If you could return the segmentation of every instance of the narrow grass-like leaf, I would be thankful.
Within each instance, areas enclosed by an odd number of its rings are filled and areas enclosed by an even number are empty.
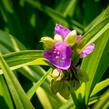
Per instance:
[[[104,105],[102,109],[108,109],[109,107],[109,99]]]
[[[0,0],[0,5],[2,13],[3,17],[4,15],[4,20],[7,25],[8,29],[9,32],[10,30],[10,33],[18,37],[23,40],[24,40],[24,37],[21,36],[24,36],[24,33],[19,19],[17,15],[17,14],[13,8],[12,2],[8,0]],[[16,25],[13,25],[14,24]]]
[[[109,89],[102,95],[101,96],[98,102],[94,105],[93,109],[105,109],[103,108],[105,105],[106,104],[109,102]],[[109,106],[108,104],[107,106]]]
[[[67,102],[62,105],[60,105],[62,106],[58,108],[61,109],[67,109],[72,108],[70,109],[75,109],[75,107],[73,103],[72,99],[69,99]]]
[[[101,78],[106,69],[107,69],[109,62],[108,53],[109,55],[108,47],[109,49],[109,31],[107,31],[97,40],[95,49],[93,53],[89,56],[87,58],[83,59],[82,63],[81,68],[82,71],[87,72],[88,76],[89,76],[89,80],[86,84],[86,94],[85,92],[86,96],[85,96],[86,98],[86,104],[88,103],[89,97],[92,90],[97,82],[99,82],[99,81]]]
[[[14,37],[8,33],[1,30],[0,31],[0,37],[1,35],[0,40],[0,45],[2,45],[5,50],[6,47],[8,52],[10,52],[8,51],[12,52],[16,51],[25,50],[26,48],[27,47],[23,47],[25,46]],[[3,49],[2,51],[0,47],[0,51],[3,53],[7,53],[7,52],[3,52],[5,51]]]
[[[65,1],[67,0],[61,0],[63,1],[59,1],[56,5],[55,7],[55,11],[57,11],[58,12],[66,18],[69,18],[70,21],[70,17],[72,21],[72,18],[75,12],[75,8],[76,10],[78,0],[69,0]],[[54,23],[53,19],[50,19],[48,23],[47,24],[46,28],[44,30],[43,35],[48,34],[46,33],[51,34],[52,34],[52,31],[54,31],[50,28],[54,28],[55,22]],[[78,26],[79,24],[80,26],[80,24],[76,22]],[[63,23],[61,24],[65,26]]]
[[[43,88],[39,87],[38,88],[36,91],[37,96],[39,99],[44,109],[53,109],[52,105],[49,99],[48,98],[47,94],[44,90]]]
[[[94,42],[109,28],[109,16],[105,18],[98,24],[93,28],[87,32],[84,36],[78,43],[78,52],[81,52],[85,47]]]
[[[47,61],[45,58],[41,58],[42,56],[42,51],[40,50],[36,51],[38,50],[34,51],[36,50],[26,50],[19,52],[15,52],[4,55],[4,57],[6,61],[9,65],[11,68],[11,70],[14,70],[22,67],[28,65],[48,65],[48,62],[44,62]],[[2,74],[1,70],[0,69],[0,74]]]
[[[77,96],[75,92],[71,92],[71,96],[74,104],[77,109],[81,109],[81,107],[77,98]]]
[[[76,5],[78,1],[79,0],[68,0],[68,1],[64,1],[63,3],[64,13],[63,11],[63,16],[65,16],[68,17],[66,16],[70,17],[74,15],[75,9],[77,5]],[[65,4],[65,2],[68,2],[66,7],[64,6]],[[62,0],[61,3],[62,5]]]
[[[109,78],[108,78],[104,80],[98,83],[97,83],[92,92],[91,95],[92,96],[100,92],[101,91],[105,88],[109,86]]]
[[[88,105],[89,106],[97,102],[98,101],[99,101],[100,96],[93,96],[95,97],[91,97],[89,100]]]
[[[16,52],[23,50],[24,50],[27,48],[23,46],[23,44],[16,39],[11,35],[8,34],[8,33],[1,31],[0,32],[0,36],[3,36],[1,37],[0,37],[0,41],[4,43],[3,48],[4,46],[3,50],[0,49],[1,52],[5,53],[7,53],[7,52],[4,52],[4,48],[9,48],[7,49],[9,53],[11,51],[18,51]],[[16,70],[30,80],[34,82],[38,81],[42,76],[42,75],[46,73],[44,69],[43,69],[39,66],[29,66],[31,67],[26,66],[24,67],[23,67],[19,69]],[[47,96],[48,94],[49,99],[51,102],[53,106],[54,107],[56,107],[60,106],[61,101],[56,96],[52,94],[49,88],[48,82],[46,81],[45,80],[43,87],[46,92]],[[18,67],[12,67],[9,69],[15,69]],[[34,51],[33,55],[34,53],[34,56],[36,55]],[[1,69],[0,72],[2,75]],[[58,105],[54,105],[54,103],[56,104]],[[35,57],[33,58],[37,59]],[[6,44],[7,46],[4,45]],[[0,44],[2,44],[1,42]],[[7,55],[9,54],[5,54]],[[22,66],[24,66],[23,64]]]
[[[5,78],[7,82],[9,88],[12,96],[15,102],[16,106],[17,109],[24,109],[27,108],[25,109],[30,108],[28,109],[33,109],[33,107],[27,96],[22,88],[14,74],[10,69],[8,65],[3,58],[1,54],[0,55],[0,65],[4,73]]]
[[[18,52],[14,52],[4,55],[4,58],[9,65],[11,68],[11,66],[15,66],[27,63],[39,58],[42,58],[44,56],[42,55],[43,51],[41,50],[25,50]],[[32,63],[31,64],[35,63],[35,61]]]
[[[34,94],[36,91],[39,86],[40,88],[41,83],[42,85],[43,83],[47,77],[52,71],[52,69],[48,69],[50,70],[46,72],[46,73],[38,82],[34,83],[33,84],[32,88],[27,92],[28,98],[31,99],[31,98]]]
[[[53,18],[56,22],[62,23],[63,25],[65,25],[65,26],[69,26],[69,24],[72,25],[72,27],[78,29],[79,32],[81,33],[82,31],[81,30],[84,27],[80,24],[78,25],[78,23],[76,21],[67,21],[67,19],[61,15],[60,13],[46,6],[41,4],[41,3],[39,3],[38,1],[33,1],[33,0],[26,0],[27,2],[39,10],[47,14],[48,15]],[[78,27],[79,27],[79,28]],[[81,29],[80,29],[81,28]]]
[[[3,75],[0,75],[0,108],[7,109],[5,108],[9,109],[7,108],[11,109],[15,109],[14,108],[11,97],[9,93],[9,91],[7,87],[6,83],[3,77]]]
[[[109,6],[95,18],[85,29],[85,32],[89,31],[91,28],[95,28],[93,27],[95,26],[100,22],[107,16],[109,15]]]
[[[22,65],[19,65],[17,67],[16,66],[9,68],[13,70],[17,68],[22,67],[22,68],[19,69],[17,69],[20,73],[33,82],[35,82],[38,81],[43,76],[43,74],[45,74],[46,73],[45,70],[40,67],[41,67],[36,65],[36,66],[30,66],[30,67],[26,66],[22,64]],[[12,48],[12,51],[21,51],[21,50],[25,50],[26,48],[23,46],[23,44],[13,37],[13,36],[8,34],[8,33],[2,31],[0,31],[0,34],[2,37],[0,37],[0,41],[3,42],[4,44],[7,44],[7,46],[3,45],[4,48],[8,48],[8,51],[11,51],[11,49],[10,48]],[[53,101],[52,104],[53,104],[53,102],[55,102],[57,104],[57,106],[56,105],[53,105],[53,107],[58,107],[60,104],[61,101],[59,101],[59,99],[51,93],[50,89],[49,88],[48,82],[46,81],[44,82],[44,85],[43,85],[44,90],[46,91],[47,95],[49,95],[49,99],[50,99],[50,101]],[[35,64],[34,61],[38,60],[34,57],[36,60],[33,60],[33,63],[32,64],[34,63]],[[34,53],[33,52],[34,56],[36,55],[35,52],[33,49]],[[1,48],[0,51],[5,53],[4,51],[4,49],[1,51]],[[3,74],[2,71],[0,70],[0,74]],[[8,45],[10,48],[7,47]],[[23,68],[22,66],[24,66]],[[13,49],[14,46],[14,49]],[[15,53],[15,52],[12,52]],[[8,55],[8,54],[5,54]],[[8,39],[6,40],[6,39]],[[7,40],[9,40],[7,41]],[[0,43],[1,44],[1,43]],[[11,54],[11,53],[10,53]],[[11,57],[12,58],[12,57]]]
[[[12,66],[15,65],[13,66],[17,65],[32,61],[38,58],[39,58],[43,57],[42,53],[44,52],[41,50],[25,50],[18,52],[14,52],[4,55],[4,59],[6,60],[9,65],[10,66]]]

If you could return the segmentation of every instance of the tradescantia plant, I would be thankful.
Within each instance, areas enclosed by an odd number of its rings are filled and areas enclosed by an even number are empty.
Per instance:
[[[104,3],[102,0],[96,1],[90,0],[86,1],[70,0],[63,0],[59,1],[55,0],[51,2],[51,0],[45,1],[25,0],[21,0],[14,2],[14,0],[0,0],[0,30],[0,50],[0,109],[44,109],[108,109],[109,105],[109,74],[108,76],[109,60],[108,56],[109,54],[109,9],[108,2]],[[53,34],[53,38],[49,37],[48,36],[52,36]],[[42,37],[46,35],[47,37]]]
[[[81,72],[79,68],[78,69],[76,64],[78,63],[76,59],[72,57],[80,58],[78,57],[84,58],[88,55],[94,50],[95,44],[93,43],[87,46],[80,54],[80,56],[76,49],[78,44],[78,41],[81,40],[82,36],[81,35],[77,35],[76,30],[72,30],[72,31],[67,28],[62,26],[63,25],[56,24],[55,29],[54,39],[47,37],[43,37],[41,38],[41,42],[43,42],[45,50],[43,56],[55,67],[53,73],[54,77],[51,82],[51,87],[52,91],[56,94],[58,92],[66,98],[68,98],[71,90],[72,91],[73,91],[78,89],[81,83],[81,80],[87,81],[88,79],[87,75],[85,75],[86,73]],[[83,75],[83,78],[87,79],[85,80],[79,77],[79,75]],[[75,59],[76,63],[74,61]]]

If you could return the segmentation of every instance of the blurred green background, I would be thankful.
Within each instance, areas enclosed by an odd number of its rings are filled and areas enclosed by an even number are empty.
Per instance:
[[[71,29],[77,29],[79,33],[84,33],[84,29],[99,13],[105,9],[109,2],[108,0],[0,0],[0,29],[7,31],[10,33],[19,40],[29,49],[41,49],[40,43],[39,42],[41,37],[47,35],[52,37],[55,24],[58,23],[59,23],[70,28]]]

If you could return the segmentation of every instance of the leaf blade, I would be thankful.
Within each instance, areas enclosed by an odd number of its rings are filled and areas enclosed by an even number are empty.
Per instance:
[[[10,90],[13,98],[15,102],[17,108],[23,109],[26,108],[33,109],[33,107],[31,103],[25,93],[18,81],[15,76],[13,72],[10,71],[12,70],[10,70],[8,65],[3,58],[1,54],[0,55],[0,64],[4,73],[4,75]]]

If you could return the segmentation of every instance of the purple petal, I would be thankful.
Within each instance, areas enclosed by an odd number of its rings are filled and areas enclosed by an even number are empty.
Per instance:
[[[92,53],[95,47],[95,44],[93,43],[91,44],[84,49],[80,55],[81,58],[83,58],[90,54],[91,53]]]
[[[48,59],[54,66],[60,69],[66,70],[70,67],[71,61],[71,55],[72,51],[69,45],[63,42],[58,42],[53,46],[52,50],[48,51],[48,50],[44,52],[44,57]]]
[[[61,35],[64,39],[68,34],[70,32],[72,31],[67,28],[59,24],[56,24],[55,29],[55,34]]]
[[[76,40],[78,41],[83,37],[81,35],[77,35]]]

